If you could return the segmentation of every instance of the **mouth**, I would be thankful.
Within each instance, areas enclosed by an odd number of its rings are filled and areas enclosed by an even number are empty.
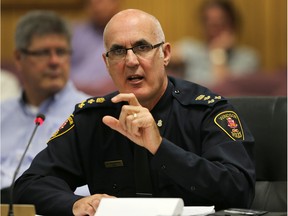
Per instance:
[[[139,75],[130,75],[132,76],[128,76],[127,80],[128,78],[128,81],[134,82],[138,82],[144,79],[144,77]]]

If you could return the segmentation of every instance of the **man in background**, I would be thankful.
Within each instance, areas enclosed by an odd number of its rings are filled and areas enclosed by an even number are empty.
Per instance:
[[[199,17],[203,33],[203,40],[197,40],[192,37],[186,37],[176,42],[174,55],[172,61],[181,59],[185,64],[185,71],[184,78],[190,81],[203,85],[210,88],[226,79],[230,77],[237,77],[249,74],[255,73],[260,66],[260,61],[257,52],[252,48],[246,45],[240,44],[239,39],[240,31],[241,27],[240,16],[232,1],[228,0],[203,0],[201,7],[199,10]]]
[[[15,34],[15,45],[16,49],[14,55],[17,68],[21,77],[23,87],[21,96],[17,98],[8,100],[1,103],[1,203],[8,202],[9,196],[9,187],[11,183],[13,175],[30,137],[33,129],[35,126],[33,121],[38,113],[43,113],[46,117],[44,125],[39,128],[24,159],[19,175],[28,168],[32,160],[37,153],[46,147],[47,139],[57,130],[73,109],[74,105],[82,101],[89,96],[77,90],[69,80],[70,70],[70,62],[71,48],[70,43],[71,35],[68,27],[64,21],[54,13],[46,11],[32,11],[22,17],[18,23]]]
[[[85,0],[85,8],[87,15],[87,20],[85,22],[75,26],[73,33],[72,44],[72,49],[76,51],[72,53],[71,62],[71,77],[77,88],[85,92],[90,95],[102,95],[116,89],[116,88],[107,72],[106,67],[101,56],[105,50],[103,44],[103,31],[105,26],[112,16],[120,10],[121,0]]]

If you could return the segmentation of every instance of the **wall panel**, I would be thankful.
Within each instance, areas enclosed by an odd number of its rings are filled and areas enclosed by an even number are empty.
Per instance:
[[[263,63],[263,71],[271,72],[287,65],[287,4],[286,0],[230,0],[234,2],[242,16],[243,28],[240,36],[241,42],[254,47],[259,53]],[[155,15],[160,21],[166,34],[166,41],[175,41],[185,36],[193,36],[201,40],[201,30],[197,14],[199,5],[201,4],[202,0],[137,0],[123,0],[123,8],[139,8]],[[7,8],[1,4],[2,8],[1,17],[1,58],[2,62],[11,61],[12,57],[13,43],[13,34],[17,20],[20,16],[29,10],[36,8],[36,6],[30,5],[22,8],[11,5]],[[66,6],[62,4],[56,5],[55,4],[45,7],[56,11],[72,22],[85,17],[81,7],[78,8]],[[24,0],[12,0],[15,2],[20,2]]]

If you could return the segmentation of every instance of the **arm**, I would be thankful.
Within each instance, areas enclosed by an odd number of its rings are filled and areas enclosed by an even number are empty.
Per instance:
[[[184,128],[182,123],[190,119],[189,114],[181,116],[181,120],[175,121],[175,119],[170,121],[170,131],[165,134],[165,138],[160,136],[158,128],[154,128],[155,121],[149,112],[134,101],[133,96],[122,95],[122,99],[127,100],[130,106],[123,107],[119,120],[108,116],[103,119],[104,123],[131,139],[133,142],[146,148],[154,155],[152,161],[152,169],[156,170],[156,174],[161,184],[167,184],[167,179],[172,182],[169,187],[162,190],[159,184],[160,196],[173,196],[177,195],[183,198],[186,204],[205,203],[215,204],[219,207],[226,207],[230,206],[245,207],[249,206],[253,198],[254,190],[254,180],[255,176],[254,167],[251,157],[251,150],[254,143],[254,139],[244,125],[242,132],[244,132],[246,137],[241,137],[234,140],[224,131],[218,126],[214,120],[218,114],[231,110],[234,112],[232,107],[225,102],[215,108],[206,108],[206,114],[196,113],[197,117],[201,115],[198,120],[194,119]],[[191,150],[197,145],[202,147],[200,151]],[[181,114],[183,110],[176,110],[173,116]],[[194,132],[192,128],[197,128],[198,132]],[[225,117],[223,128],[227,123]],[[192,127],[193,122],[197,123]],[[133,113],[137,113],[136,118]],[[202,122],[197,122],[200,118]],[[176,122],[180,122],[179,126]]]
[[[14,196],[15,203],[34,204],[36,208],[37,214],[50,215],[94,215],[97,208],[102,197],[112,197],[105,194],[95,194],[84,198],[73,193],[77,186],[81,186],[86,183],[81,165],[81,160],[79,154],[80,151],[77,143],[75,126],[73,116],[70,116],[66,122],[52,137],[48,143],[47,147],[35,157],[30,167],[17,181],[15,185]]]
[[[255,171],[252,156],[252,151],[254,144],[254,139],[241,119],[236,117],[232,119],[238,126],[233,129],[236,133],[237,129],[239,134],[232,134],[232,130],[227,123],[227,116],[236,114],[231,106],[225,102],[221,102],[212,107],[198,106],[194,103],[195,110],[200,109],[200,112],[186,112],[181,108],[175,111],[174,116],[179,115],[170,121],[175,123],[171,128],[166,128],[167,132],[157,152],[154,156],[152,162],[152,166],[163,180],[165,184],[165,178],[169,179],[172,183],[180,186],[176,189],[171,187],[170,193],[174,193],[182,191],[186,203],[192,204],[196,202],[209,203],[223,208],[228,207],[249,207],[253,198],[254,192]]]

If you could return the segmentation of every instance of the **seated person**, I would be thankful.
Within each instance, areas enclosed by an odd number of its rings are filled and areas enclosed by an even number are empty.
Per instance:
[[[107,51],[102,55],[108,70],[119,91],[100,97],[91,98],[77,105],[74,112],[57,132],[51,137],[45,150],[38,154],[27,171],[15,183],[14,202],[34,204],[38,214],[49,215],[94,215],[102,197],[138,197],[145,193],[155,197],[181,197],[186,205],[215,205],[217,209],[232,207],[249,207],[254,197],[255,173],[252,154],[254,139],[246,125],[226,99],[197,84],[167,76],[165,69],[169,62],[171,54],[171,45],[166,41],[161,25],[155,17],[143,11],[135,9],[128,9],[119,12],[111,18],[104,30],[104,43]],[[86,197],[75,195],[72,190],[84,184],[88,184],[91,195]]]
[[[22,94],[18,97],[1,102],[1,195],[1,203],[7,203],[9,198],[9,187],[12,182],[13,175],[30,137],[34,126],[33,120],[39,112],[47,116],[44,125],[39,128],[23,161],[19,174],[26,170],[37,153],[46,147],[47,140],[69,115],[73,110],[74,105],[88,98],[89,96],[77,90],[69,79],[69,73],[70,65],[69,61],[71,52],[70,40],[71,36],[68,27],[62,19],[52,12],[44,11],[31,11],[20,19],[17,26],[15,34],[15,45],[16,49],[14,53],[16,65],[23,84]]]
[[[226,78],[231,76],[235,77],[256,72],[259,69],[260,63],[259,57],[256,50],[246,45],[240,44],[238,39],[240,27],[239,14],[230,0],[203,0],[200,10],[200,19],[203,32],[203,40],[197,40],[191,37],[186,37],[175,43],[175,55],[182,59],[186,64],[186,68],[184,78],[187,80],[192,81],[210,88]],[[171,60],[174,61],[174,56]]]

